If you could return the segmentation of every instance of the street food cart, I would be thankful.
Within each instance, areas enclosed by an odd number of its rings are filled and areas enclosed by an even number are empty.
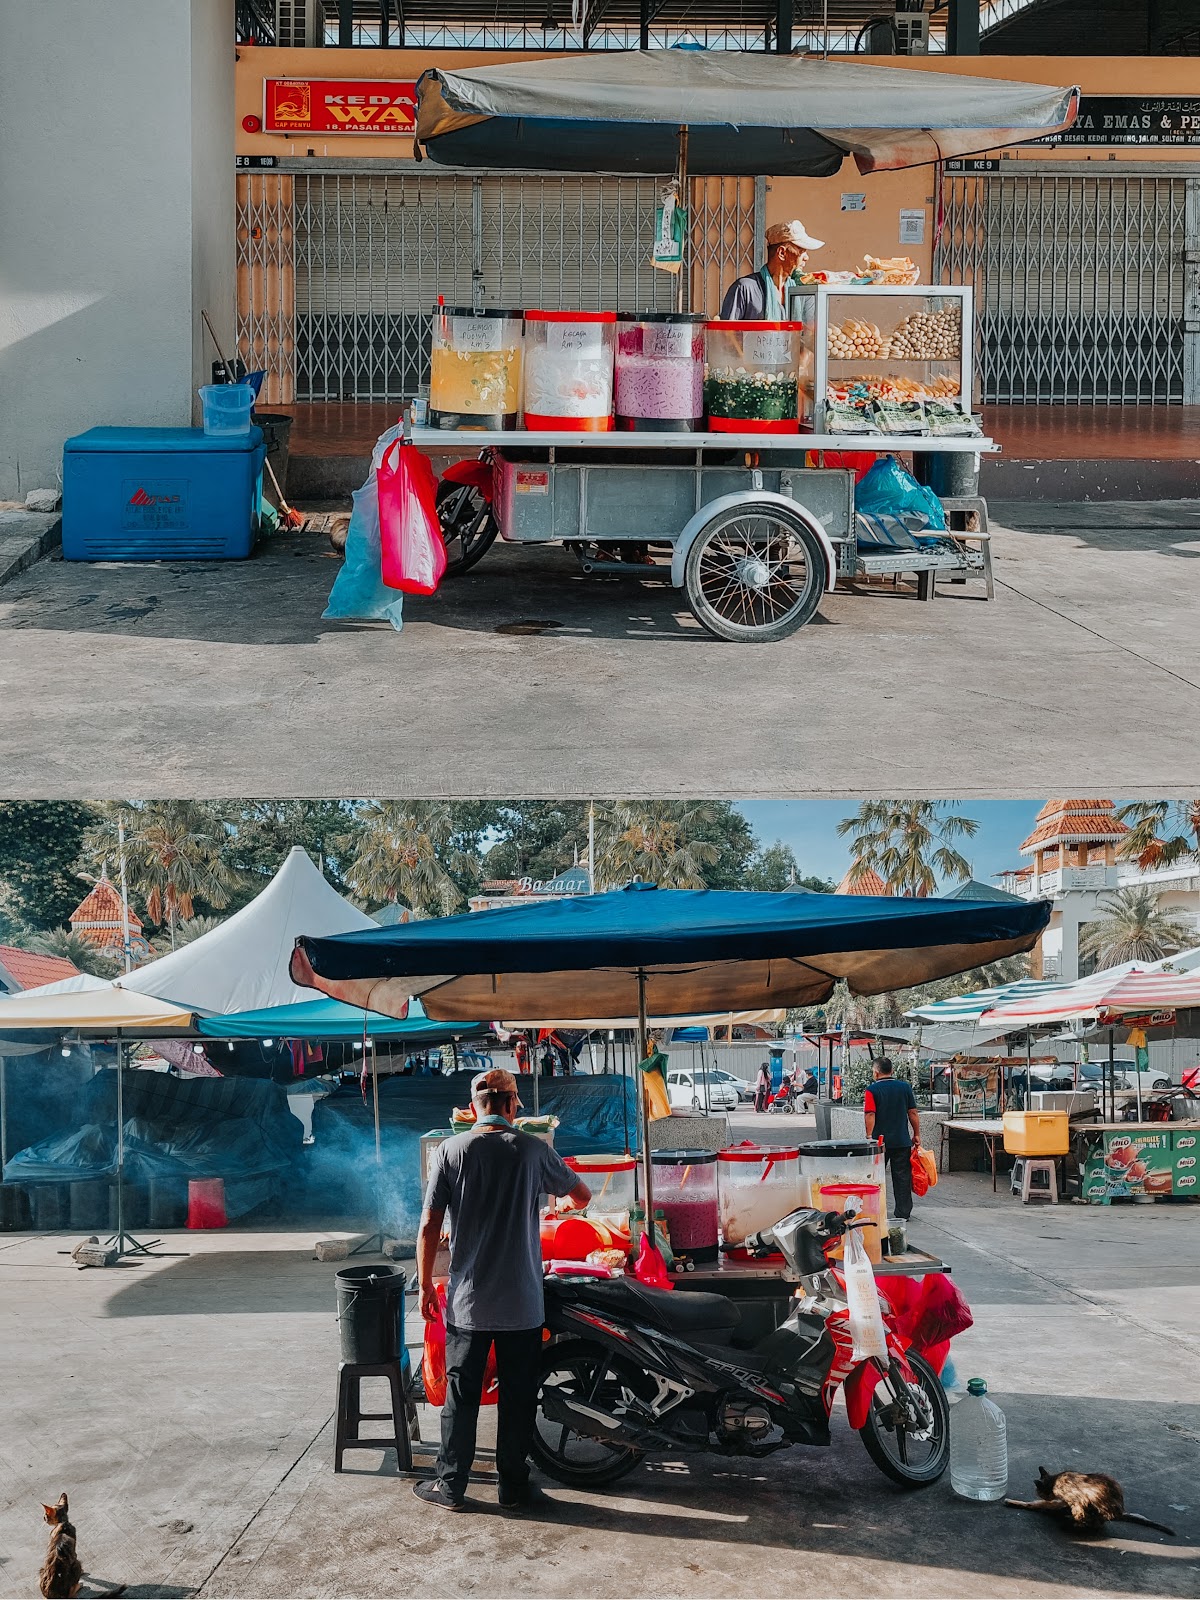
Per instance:
[[[920,480],[961,483],[964,475],[936,471],[938,458],[974,458],[998,448],[971,419],[971,290],[963,287],[929,290],[888,282],[801,288],[786,322],[705,324],[701,404],[675,384],[659,407],[639,397],[663,393],[669,374],[630,370],[629,401],[599,391],[612,382],[615,313],[526,310],[523,417],[514,400],[516,313],[462,307],[463,361],[487,366],[487,398],[473,417],[431,395],[431,426],[414,428],[413,442],[434,455],[482,448],[489,474],[446,484],[440,505],[454,572],[475,564],[497,535],[514,543],[564,545],[588,573],[660,577],[684,591],[696,620],[718,637],[751,643],[782,638],[808,622],[838,578],[918,573],[922,597],[931,597],[938,572],[979,573],[992,591],[985,508],[977,496],[943,495],[950,518],[945,534],[864,545],[852,472],[836,458],[863,450],[912,453]],[[456,169],[663,173],[681,198],[695,177],[740,174],[828,176],[851,154],[863,172],[923,164],[1044,136],[1072,123],[1078,92],[837,62],[668,49],[424,73],[418,86],[417,155]],[[674,322],[625,308],[621,326],[643,324],[633,353],[695,350],[683,263]],[[871,351],[838,343],[858,291],[895,312]],[[566,362],[568,383],[542,383],[546,360]],[[468,334],[471,316],[491,317],[493,326]]]

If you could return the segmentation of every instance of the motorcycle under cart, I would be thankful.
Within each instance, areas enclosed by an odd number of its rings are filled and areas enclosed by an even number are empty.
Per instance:
[[[840,1213],[804,1209],[748,1240],[750,1250],[779,1252],[804,1291],[780,1326],[747,1349],[734,1344],[741,1318],[736,1303],[722,1294],[654,1290],[626,1277],[549,1276],[545,1283],[546,1329],[533,1456],[547,1475],[574,1487],[600,1487],[627,1474],[648,1454],[685,1451],[759,1457],[791,1445],[830,1445],[830,1414],[838,1388],[844,1388],[848,1417],[877,1466],[900,1487],[913,1490],[938,1481],[949,1461],[949,1407],[938,1376],[912,1348],[905,1350],[884,1304],[888,1359],[855,1361],[844,1280],[826,1254],[849,1229],[867,1225]]]
[[[706,631],[729,642],[766,643],[787,637],[810,621],[839,578],[916,574],[922,598],[930,598],[938,574],[987,576],[985,549],[949,534],[924,549],[865,554],[858,547],[853,473],[836,467],[808,467],[809,454],[862,450],[859,436],[678,433],[449,432],[420,425],[410,431],[413,442],[436,461],[476,443],[482,447],[478,460],[456,460],[440,471],[437,506],[448,557],[447,577],[463,574],[481,560],[498,536],[510,543],[560,545],[574,553],[585,575],[658,579],[685,592],[690,609]],[[998,447],[988,438],[924,438],[891,442],[891,446],[929,455],[987,453]]]

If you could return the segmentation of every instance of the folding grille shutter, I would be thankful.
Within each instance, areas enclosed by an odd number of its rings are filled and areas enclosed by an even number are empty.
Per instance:
[[[976,286],[977,358],[984,403],[1171,404],[1184,400],[1186,178],[1032,171],[981,176],[950,175],[945,179],[943,228],[935,259],[936,280]]]

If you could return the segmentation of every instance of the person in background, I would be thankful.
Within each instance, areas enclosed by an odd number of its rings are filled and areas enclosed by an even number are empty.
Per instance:
[[[450,1270],[446,1301],[446,1399],[441,1418],[441,1444],[435,1478],[414,1484],[417,1498],[447,1510],[462,1510],[475,1451],[478,1416],[488,1352],[495,1345],[499,1392],[496,1457],[500,1507],[512,1510],[553,1504],[529,1479],[528,1451],[535,1424],[544,1309],[539,1207],[542,1194],[566,1198],[571,1208],[587,1205],[591,1191],[546,1143],[512,1126],[521,1104],[513,1074],[496,1068],[478,1076],[471,1084],[475,1126],[441,1143],[433,1157],[417,1241],[418,1284],[422,1317],[430,1322],[442,1316],[432,1272],[446,1214],[450,1215]]]
[[[757,271],[738,278],[729,287],[722,302],[720,316],[725,321],[786,321],[786,287],[793,274],[803,270],[810,249],[822,248],[823,242],[810,236],[798,220],[770,225],[766,231],[767,260]]]
[[[872,1060],[874,1081],[864,1095],[864,1120],[867,1139],[883,1137],[886,1167],[890,1168],[894,1201],[892,1213],[898,1220],[911,1218],[913,1203],[911,1172],[912,1151],[920,1146],[920,1124],[915,1098],[910,1084],[893,1076],[893,1064],[887,1056]]]
[[[803,1083],[798,1091],[798,1097],[800,1109],[807,1113],[811,1112],[818,1094],[818,1085],[815,1073],[810,1069]]]
[[[518,1036],[514,1045],[514,1058],[519,1073],[523,1075],[530,1072],[530,1052],[528,1043],[523,1037]]]
[[[763,1061],[760,1067],[755,1083],[754,1109],[756,1113],[765,1112],[770,1099],[772,1086],[772,1078],[770,1065],[769,1061]]]

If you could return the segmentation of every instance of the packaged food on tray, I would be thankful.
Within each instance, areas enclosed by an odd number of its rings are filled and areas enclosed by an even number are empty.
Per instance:
[[[899,401],[876,400],[873,406],[874,417],[880,432],[890,435],[918,435],[926,432],[925,411],[924,404],[921,400]]]
[[[847,401],[832,400],[827,403],[825,415],[825,431],[837,434],[874,434],[879,431],[871,411],[866,407]]]
[[[935,400],[927,400],[925,404],[926,425],[929,433],[934,436],[949,437],[981,436],[981,430],[973,416],[957,407]]]

